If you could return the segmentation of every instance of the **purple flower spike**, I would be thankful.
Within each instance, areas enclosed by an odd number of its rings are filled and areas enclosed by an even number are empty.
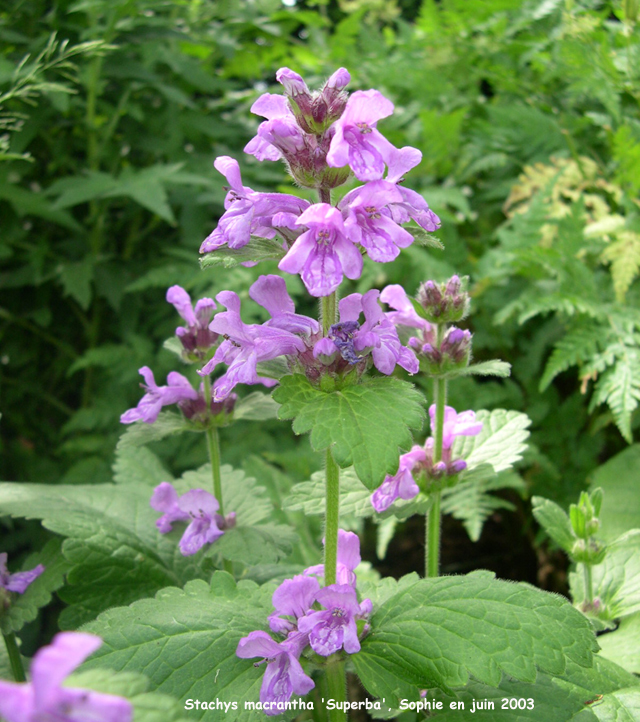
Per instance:
[[[103,643],[98,636],[76,632],[64,632],[56,635],[51,645],[40,649],[33,658],[31,669],[32,682],[28,684],[18,684],[0,681],[0,715],[9,722],[80,722],[132,722],[133,710],[131,703],[124,698],[81,689],[62,687],[63,680]]]
[[[178,522],[190,522],[181,539],[179,545],[182,555],[187,556],[195,554],[206,544],[213,543],[224,533],[224,529],[233,526],[235,522],[235,515],[230,513],[225,520],[218,514],[219,504],[215,497],[208,492],[201,489],[191,490],[179,497],[173,486],[167,482],[162,482],[154,491],[150,503],[151,507],[157,511],[163,512],[163,516],[157,520],[156,525],[161,533],[171,532],[173,523]]]
[[[45,567],[40,564],[30,571],[9,574],[7,567],[7,553],[0,553],[0,588],[4,588],[8,591],[23,594],[31,583],[44,572]]]
[[[398,472],[393,476],[387,475],[383,483],[371,496],[371,501],[374,508],[379,514],[385,511],[398,499],[411,500],[420,492],[412,474],[416,465],[426,462],[427,458],[424,447],[416,445],[407,453],[400,456]]]
[[[394,108],[393,103],[376,90],[357,91],[350,96],[342,115],[334,124],[335,131],[327,157],[327,164],[332,167],[341,167],[349,165],[358,179],[362,181],[374,181],[383,178],[385,164],[399,151],[375,128],[378,121],[392,114]]]
[[[349,654],[357,653],[360,649],[360,644],[357,631],[356,619],[371,610],[370,604],[363,604],[363,608],[358,604],[355,589],[349,585],[334,584],[321,589],[316,596],[316,600],[325,607],[325,611],[312,611],[298,621],[298,628],[301,633],[309,633],[309,643],[315,652],[323,656],[329,656],[343,648]]]
[[[304,696],[315,687],[313,680],[305,674],[298,659],[307,639],[295,632],[284,642],[278,644],[265,631],[255,631],[240,640],[235,654],[242,659],[261,657],[267,664],[261,688],[260,697],[264,712],[271,716],[284,712],[284,706],[293,694]]]
[[[339,530],[338,535],[336,578],[337,583],[343,585],[350,585],[355,589],[356,581],[355,570],[361,561],[359,536],[356,533]],[[324,565],[320,564],[306,569],[303,574],[307,576],[311,575],[324,577]]]
[[[136,407],[128,410],[120,418],[121,423],[127,424],[139,421],[143,421],[150,424],[156,421],[162,407],[184,401],[198,399],[198,393],[184,376],[176,372],[169,373],[166,386],[157,386],[153,373],[150,368],[145,366],[138,370],[143,377],[146,383],[140,385],[147,391]]]
[[[298,575],[286,580],[275,590],[272,600],[275,610],[268,618],[270,628],[275,632],[286,633],[293,631],[297,627],[291,620],[281,618],[283,615],[298,619],[303,616],[311,609],[320,588],[318,580],[311,576]]]
[[[214,161],[214,166],[228,181],[230,188],[225,200],[225,212],[214,231],[201,243],[200,254],[213,251],[225,245],[231,248],[240,248],[249,243],[252,234],[264,238],[273,238],[276,234],[272,221],[273,216],[279,213],[291,213],[297,216],[309,205],[308,201],[287,194],[267,193],[260,193],[243,186],[239,166],[236,160],[227,156],[221,156]],[[280,155],[278,151],[265,141],[260,140],[266,145]],[[279,99],[286,104],[286,99],[281,96],[271,96]]]
[[[475,412],[471,411],[465,411],[458,414],[452,407],[445,406],[445,413],[443,435],[443,449],[451,449],[454,440],[456,436],[477,436],[482,430],[483,426],[482,422],[477,421]],[[429,411],[432,430],[434,427],[436,406],[431,404]]]
[[[309,229],[299,237],[279,265],[280,269],[293,274],[299,273],[309,293],[316,297],[327,296],[337,289],[345,275],[352,280],[360,277],[363,264],[362,257],[358,249],[346,235],[342,215],[336,208],[324,203],[319,203],[308,208],[301,214],[296,223]]]

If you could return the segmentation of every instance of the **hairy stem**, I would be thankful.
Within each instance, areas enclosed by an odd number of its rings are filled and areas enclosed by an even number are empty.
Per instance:
[[[335,292],[328,296],[322,297],[321,302],[321,318],[323,333],[324,337],[328,334],[330,327],[336,323],[337,309],[337,293]]]
[[[12,631],[11,633],[3,634],[11,669],[15,681],[19,683],[27,681],[23,666],[21,657],[15,635]]]
[[[328,664],[326,668],[326,677],[328,698],[337,702],[345,702],[347,698],[346,691],[346,672],[344,662],[337,661]],[[332,709],[328,710],[327,718],[329,722],[346,722],[347,716],[345,709]],[[326,704],[327,698],[324,699]]]
[[[587,605],[591,606],[593,603],[593,590],[592,569],[592,565],[586,562],[582,564],[583,574],[585,594],[585,601]]]
[[[339,468],[332,456],[330,449],[326,450],[326,501],[325,524],[325,537],[324,576],[326,586],[336,583],[337,555],[339,520]]]
[[[440,540],[441,532],[441,490],[431,492],[432,503],[426,515],[425,542],[426,547],[425,572],[426,577],[439,577]],[[433,460],[435,464],[442,460],[443,444],[443,433],[447,386],[446,379],[434,378],[434,392],[435,414],[433,433],[434,439],[434,452]],[[446,327],[442,324],[437,327],[437,344],[439,348]]]

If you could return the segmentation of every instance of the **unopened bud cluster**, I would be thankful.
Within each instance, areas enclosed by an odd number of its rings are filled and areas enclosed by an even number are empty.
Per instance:
[[[602,563],[606,553],[606,544],[595,538],[600,526],[599,516],[603,498],[602,489],[598,488],[590,494],[585,491],[581,493],[578,504],[571,504],[569,514],[572,528],[577,538],[571,551],[571,555],[574,561],[593,565]]]
[[[469,295],[462,287],[462,280],[455,274],[451,279],[441,285],[429,280],[420,286],[417,296],[418,302],[424,311],[423,317],[431,323],[436,324],[455,323],[461,321],[469,312]]]

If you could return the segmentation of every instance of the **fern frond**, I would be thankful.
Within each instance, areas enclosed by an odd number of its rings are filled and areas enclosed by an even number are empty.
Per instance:
[[[597,324],[583,324],[574,327],[557,343],[546,365],[539,387],[541,392],[545,390],[556,376],[573,366],[579,366],[597,354],[599,344],[608,330]]]
[[[640,272],[640,234],[625,230],[617,233],[616,240],[606,247],[600,258],[606,263],[610,263],[615,295],[618,302],[624,303],[627,291]]]
[[[636,348],[626,347],[624,354],[618,357],[615,363],[601,375],[596,385],[591,407],[605,403],[609,406],[615,421],[622,435],[628,443],[632,443],[631,418],[640,401],[640,350]]]

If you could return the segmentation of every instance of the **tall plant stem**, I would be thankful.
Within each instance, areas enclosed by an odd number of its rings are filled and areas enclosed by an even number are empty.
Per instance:
[[[426,550],[425,563],[425,577],[439,577],[440,540],[441,532],[441,490],[431,492],[432,502],[426,516],[425,541]],[[443,433],[447,386],[447,380],[440,378],[434,378],[434,392],[435,414],[433,433],[434,437],[434,464],[441,461],[443,448]],[[437,345],[440,345],[445,329],[445,325],[437,325]]]
[[[347,698],[346,679],[346,674],[344,662],[338,661],[328,663],[325,674],[326,678],[327,699],[325,697],[325,702],[330,699],[336,702],[345,702]],[[329,709],[328,712],[328,718],[329,722],[346,722],[347,716],[345,709]]]
[[[207,441],[207,446],[212,470],[213,494],[219,504],[219,514],[224,517],[225,516],[223,499],[221,473],[221,457],[220,450],[219,435],[217,427],[209,426],[205,433]],[[209,404],[211,397],[211,389],[209,377],[205,377],[204,384],[204,393],[205,399]],[[223,559],[223,568],[233,576],[233,564],[229,560]]]
[[[586,563],[582,563],[584,584],[585,594],[585,600],[586,604],[590,606],[593,602],[593,591],[592,568],[592,564]]]
[[[27,681],[23,666],[21,657],[15,635],[12,631],[11,633],[3,634],[11,669],[15,681],[19,683]]]
[[[326,501],[325,524],[325,537],[324,576],[326,585],[336,584],[337,555],[339,520],[339,468],[332,456],[330,449],[327,449],[325,470],[326,476]]]

